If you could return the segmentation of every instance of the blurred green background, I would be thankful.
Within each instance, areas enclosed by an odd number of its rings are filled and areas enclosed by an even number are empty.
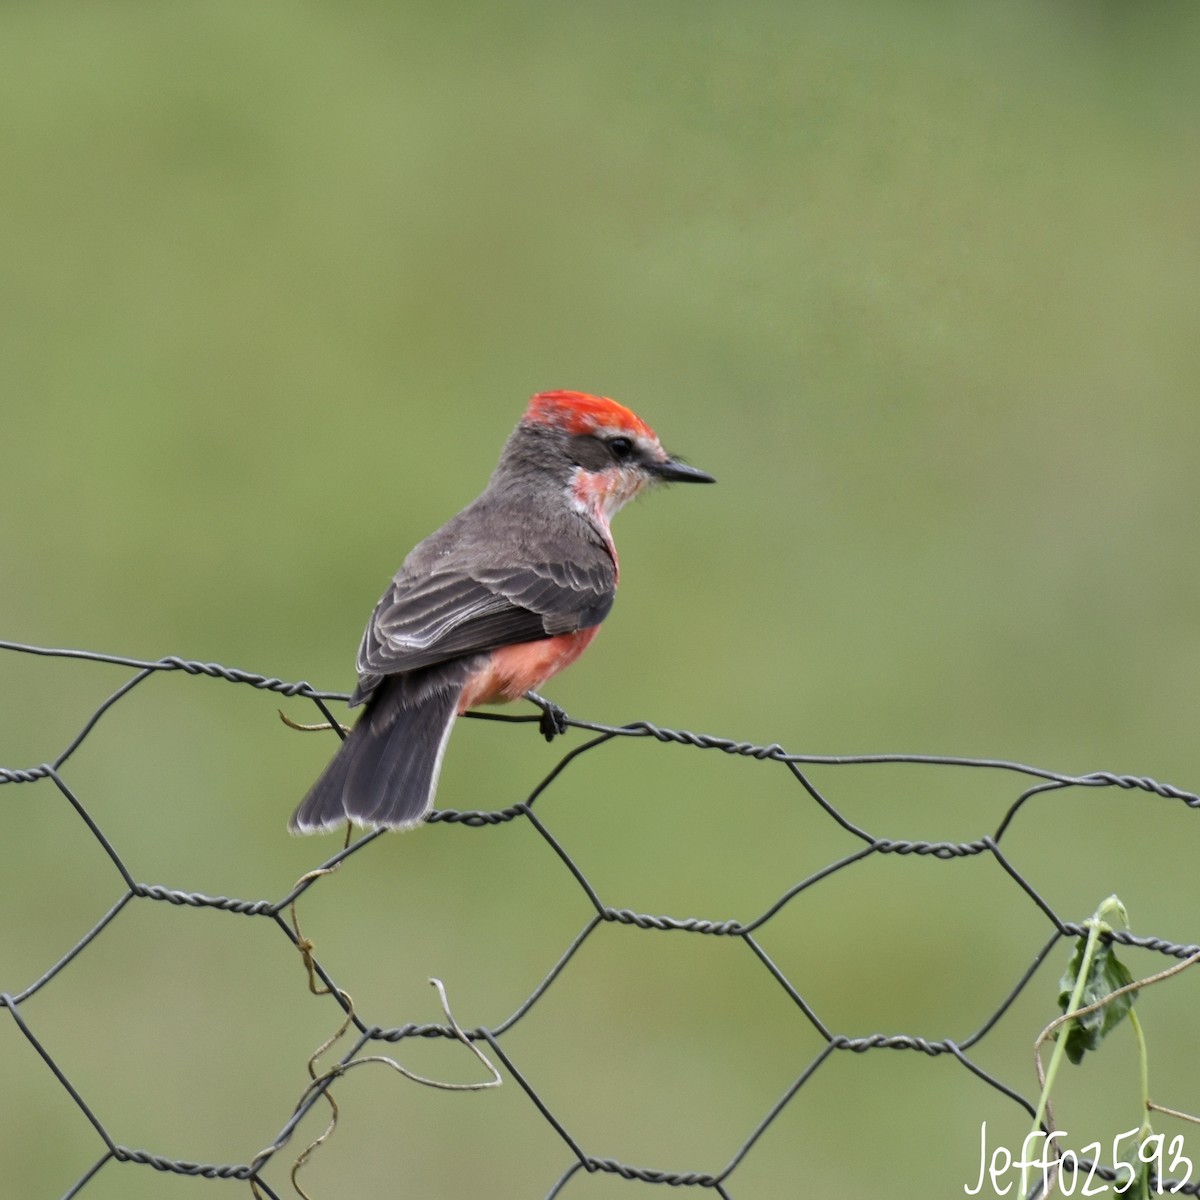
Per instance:
[[[0,489],[0,638],[149,657],[173,653],[348,690],[361,624],[406,550],[480,490],[529,392],[566,386],[621,398],[720,486],[658,495],[619,517],[622,593],[593,653],[548,689],[574,716],[615,723],[641,719],[815,753],[910,752],[1019,758],[1055,770],[1140,772],[1196,789],[1200,662],[1196,539],[1200,293],[1199,12],[1193,3],[637,4],[9,3],[0,14],[0,359],[5,394]],[[300,960],[268,922],[139,901],[24,1009],[25,1017],[119,1142],[181,1159],[243,1163],[274,1137],[303,1088],[305,1058],[337,1025],[333,1005],[307,996]],[[585,1152],[663,1170],[718,1172],[822,1044],[742,943],[604,926],[503,1044]],[[497,1024],[533,990],[590,915],[585,895],[530,827],[441,827],[378,841],[305,899],[303,930],[369,1022],[440,1020],[428,976],[444,978],[462,1025]],[[137,879],[212,894],[275,899],[337,843],[287,838],[283,823],[331,748],[280,726],[273,697],[213,681],[163,675],[113,709],[64,774]],[[679,917],[754,918],[796,881],[855,847],[776,765],[624,742],[577,762],[537,808],[608,904]],[[1051,930],[995,862],[874,857],[806,892],[763,929],[762,942],[834,1031],[963,1038],[992,1013]],[[1016,1148],[1027,1119],[949,1058],[881,1051],[826,1062],[727,1182],[733,1197],[957,1195],[978,1173],[979,1126]],[[476,1095],[437,1093],[366,1067],[339,1085],[342,1125],[303,1176],[313,1196],[543,1197],[572,1156],[515,1084]],[[1138,932],[1197,942],[1196,813],[1144,794],[1083,792],[1031,802],[1004,841],[1007,854],[1064,918],[1080,920],[1117,890]],[[118,874],[51,784],[0,788],[0,989],[18,992],[56,960],[123,894]],[[0,1177],[14,1197],[60,1196],[102,1153],[100,1140],[10,1021],[0,1023]],[[853,768],[813,775],[843,812],[881,837],[966,840],[991,831],[1018,788],[1012,778],[933,770]],[[25,767],[55,756],[126,670],[0,654],[0,765]],[[438,798],[444,807],[502,807],[522,798],[563,753],[526,728],[465,721],[456,732]],[[1057,1117],[1079,1145],[1138,1123],[1135,1060],[1125,1031],[1064,1081]],[[1142,999],[1156,1099],[1200,1110],[1194,1031],[1200,983],[1186,974]],[[1033,1097],[1032,1039],[1052,1015],[1063,948],[974,1054],[980,1064]],[[245,1195],[245,1187],[110,1165],[83,1190],[87,1199]],[[452,1044],[403,1042],[398,1058],[437,1078],[475,1079],[480,1068]],[[650,1185],[580,1174],[563,1191],[571,1200],[647,1192]],[[295,1152],[324,1125],[314,1113],[293,1143]],[[288,1193],[285,1154],[267,1177]],[[1130,953],[1137,974],[1163,960]]]

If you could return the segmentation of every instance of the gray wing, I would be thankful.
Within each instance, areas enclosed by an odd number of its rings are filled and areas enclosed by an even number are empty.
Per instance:
[[[603,552],[584,564],[543,562],[517,567],[483,566],[470,572],[455,567],[422,575],[403,567],[377,606],[362,639],[357,662],[360,677],[359,696],[365,696],[384,675],[406,672],[514,643],[538,640],[600,624],[612,607],[617,573],[610,557]]]

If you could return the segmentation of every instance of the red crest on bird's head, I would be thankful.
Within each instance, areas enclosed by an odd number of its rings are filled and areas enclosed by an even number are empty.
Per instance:
[[[592,434],[601,431],[625,430],[636,436],[656,439],[654,431],[634,413],[612,399],[574,391],[549,391],[533,395],[522,421],[527,424],[534,423],[554,426],[574,435]]]

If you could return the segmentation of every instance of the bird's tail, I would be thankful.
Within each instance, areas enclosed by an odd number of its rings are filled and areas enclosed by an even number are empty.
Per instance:
[[[402,680],[394,678],[385,681],[368,703],[368,707],[290,819],[289,828],[294,833],[332,832],[348,820],[365,827],[408,828],[420,822],[432,805],[444,752],[454,721],[462,686],[451,686],[428,691],[416,702],[403,694]]]

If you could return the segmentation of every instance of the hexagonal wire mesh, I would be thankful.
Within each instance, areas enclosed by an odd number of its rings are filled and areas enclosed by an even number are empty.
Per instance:
[[[0,979],[0,1004],[102,1142],[101,1156],[65,1194],[81,1195],[102,1169],[115,1163],[139,1164],[164,1172],[209,1179],[248,1181],[255,1195],[277,1197],[262,1171],[279,1155],[303,1164],[311,1150],[284,1152],[299,1123],[353,1065],[386,1058],[379,1049],[411,1039],[458,1039],[474,1049],[493,1078],[482,1084],[433,1086],[463,1089],[491,1086],[508,1076],[563,1145],[567,1165],[546,1195],[562,1195],[579,1173],[608,1174],[628,1180],[707,1189],[722,1197],[732,1197],[738,1173],[762,1137],[833,1055],[895,1050],[952,1058],[987,1088],[1034,1118],[1036,1101],[975,1061],[971,1054],[1017,1000],[1041,964],[1062,942],[1085,937],[1087,926],[1064,920],[1002,851],[1001,842],[1032,796],[1067,789],[1122,789],[1146,792],[1199,809],[1198,795],[1147,778],[1101,772],[1075,776],[1006,761],[888,754],[833,758],[789,753],[777,744],[758,745],[640,723],[616,727],[567,718],[570,726],[592,736],[568,751],[522,802],[497,810],[434,810],[426,820],[488,830],[524,821],[542,838],[586,899],[592,915],[560,953],[554,966],[506,1019],[491,1026],[461,1030],[442,994],[446,1023],[382,1027],[365,1020],[305,937],[296,918],[295,903],[383,831],[359,836],[277,899],[239,899],[139,883],[69,782],[64,767],[108,711],[151,676],[164,671],[209,677],[315,703],[326,721],[335,721],[325,702],[346,699],[345,695],[215,664],[170,657],[149,661],[83,651],[57,650],[0,641],[3,651],[114,664],[134,670],[132,676],[96,708],[81,730],[53,761],[26,768],[0,766],[0,783],[14,785],[48,779],[122,878],[124,893],[57,962],[31,983]],[[281,1114],[275,1138],[248,1162],[207,1164],[181,1160],[118,1143],[93,1105],[56,1056],[54,1042],[40,1035],[35,1003],[90,944],[102,938],[120,912],[135,900],[253,918],[270,924],[302,954],[312,990],[340,1004],[350,1044],[333,1067],[319,1071],[314,1063],[334,1039],[310,1059],[311,1082],[291,1113]],[[591,1155],[526,1074],[505,1036],[543,1000],[584,945],[606,924],[740,941],[786,1000],[788,1012],[821,1046],[716,1171],[667,1171]],[[819,811],[859,845],[795,882],[752,919],[699,919],[644,913],[607,904],[578,861],[533,810],[537,801],[576,759],[615,739],[647,739],[662,746],[715,750],[738,759],[768,760],[781,764]],[[766,949],[759,934],[794,898],[858,862],[877,856],[920,856],[942,864],[984,855],[993,859],[1042,914],[1049,934],[980,1026],[967,1037],[934,1039],[907,1035],[850,1036],[837,1032]],[[1016,776],[1020,789],[994,832],[963,843],[878,838],[851,820],[812,782],[810,767],[849,769],[888,762]],[[1183,962],[1200,954],[1200,947],[1114,929],[1104,939]],[[1180,1194],[1200,1195],[1200,1182],[1166,1179],[1162,1184]],[[1083,1158],[1079,1165],[1112,1182],[1113,1168]],[[510,722],[537,721],[537,716],[469,715]],[[431,1083],[394,1063],[409,1078]]]

